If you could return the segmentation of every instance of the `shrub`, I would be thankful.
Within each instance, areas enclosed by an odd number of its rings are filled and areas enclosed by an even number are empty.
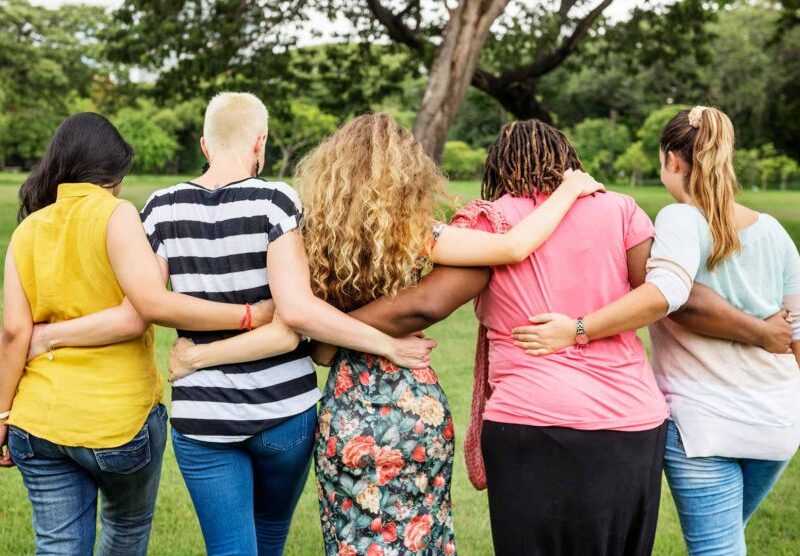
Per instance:
[[[450,179],[479,179],[482,177],[483,167],[486,157],[486,151],[482,149],[473,149],[466,142],[460,141],[448,141],[445,145],[442,164],[442,169],[447,174]]]

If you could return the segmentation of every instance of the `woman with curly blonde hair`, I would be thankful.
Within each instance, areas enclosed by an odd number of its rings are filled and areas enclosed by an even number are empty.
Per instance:
[[[509,264],[523,260],[549,237],[576,199],[603,188],[583,172],[566,172],[564,182],[542,205],[534,217],[526,218],[504,235],[446,226],[434,220],[446,185],[444,176],[411,134],[386,114],[376,113],[355,117],[299,163],[295,177],[305,209],[302,229],[308,252],[314,293],[341,310],[352,310],[416,284],[424,270],[434,263],[453,266],[483,266]],[[333,362],[321,404],[315,460],[318,481],[323,535],[327,554],[455,554],[449,490],[454,449],[454,426],[446,398],[433,369],[403,369],[382,358],[341,348]],[[319,360],[329,359],[320,347]]]

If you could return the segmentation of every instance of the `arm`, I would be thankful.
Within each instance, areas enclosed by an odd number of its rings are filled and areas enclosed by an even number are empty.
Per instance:
[[[417,285],[401,291],[393,297],[383,297],[349,313],[349,315],[394,337],[400,337],[420,331],[444,319],[459,307],[480,293],[486,286],[491,276],[490,269],[482,267],[457,267],[435,266],[431,272],[421,279]],[[314,343],[313,358],[319,365],[329,365],[337,349],[327,344]]]
[[[276,314],[271,323],[254,330],[227,339],[205,344],[197,344],[186,338],[179,338],[175,343],[170,353],[169,371],[171,381],[180,379],[199,369],[211,368],[220,365],[248,362],[275,356],[293,351],[299,346],[300,336],[285,325]]]
[[[383,297],[349,313],[349,315],[392,336],[398,337],[420,331],[444,319],[459,307],[479,294],[486,286],[491,276],[490,269],[482,267],[455,267],[437,266],[415,286],[404,290],[392,297]]]
[[[688,302],[677,311],[670,314],[669,318],[693,332],[698,334],[725,339],[758,346],[776,353],[786,353],[791,335],[791,328],[780,313],[765,320],[758,319],[735,308],[709,288],[695,283],[692,287]],[[647,273],[647,263],[653,241],[649,240],[627,250],[629,280],[632,287],[636,288],[645,282]]]
[[[345,314],[313,295],[310,283],[310,272],[302,238],[296,231],[289,231],[272,241],[268,250],[268,270],[270,286],[277,312],[288,326],[298,332],[323,342],[386,357],[398,365],[406,367],[426,367],[430,364],[429,351],[436,345],[432,341],[419,338],[395,339]]]
[[[774,353],[786,353],[791,342],[792,330],[786,319],[788,312],[781,312],[765,320],[752,316],[737,309],[708,287],[694,283],[688,302],[678,311],[669,315],[670,319],[697,334],[730,340],[760,347]]]
[[[110,261],[121,287],[133,307],[145,322],[189,330],[234,330],[239,328],[246,309],[243,305],[217,303],[166,290],[157,255],[153,252],[144,232],[138,212],[130,203],[121,203],[109,219],[107,231],[107,248]],[[263,312],[253,311],[254,325],[264,325]]]
[[[5,260],[4,275],[4,296],[3,329],[0,338],[0,414],[10,410],[26,361],[26,356],[33,326],[31,309],[20,280],[16,267],[11,247],[9,247]],[[0,466],[5,467],[14,466],[7,448],[7,416],[0,419]]]
[[[444,228],[432,252],[432,260],[438,264],[453,266],[487,266],[517,263],[524,260],[550,237],[573,204],[580,197],[603,190],[603,186],[585,173],[568,170],[565,174],[565,180],[538,209],[534,211],[505,234],[496,234],[470,229],[448,226]]]

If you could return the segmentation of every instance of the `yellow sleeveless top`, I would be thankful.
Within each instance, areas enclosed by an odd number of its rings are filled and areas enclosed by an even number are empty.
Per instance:
[[[11,410],[9,423],[39,437],[61,445],[94,448],[111,448],[127,443],[142,427],[151,409],[162,399],[162,384],[154,360],[153,346],[154,332],[151,326],[144,335],[133,340],[100,347],[55,349],[52,362],[45,353],[26,364]],[[76,318],[119,305],[124,297],[107,255],[106,240],[107,223],[114,209],[122,202],[106,190],[91,184],[60,184],[56,203],[29,215],[14,232],[11,243],[16,264],[23,287],[30,304],[34,322],[56,322]]]

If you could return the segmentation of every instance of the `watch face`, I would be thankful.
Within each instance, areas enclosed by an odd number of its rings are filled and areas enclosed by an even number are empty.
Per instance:
[[[588,336],[585,334],[578,334],[576,337],[576,343],[580,346],[584,346],[588,345],[589,341]]]

